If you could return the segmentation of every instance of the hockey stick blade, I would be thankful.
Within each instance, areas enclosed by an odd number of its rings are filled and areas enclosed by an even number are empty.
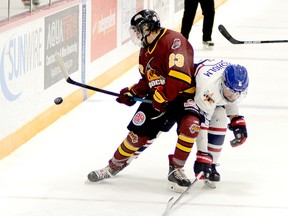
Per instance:
[[[62,74],[63,74],[66,81],[69,82],[67,81],[69,78],[69,74],[64,62],[62,58],[59,53],[56,53],[55,55],[55,59],[62,72]]]
[[[218,27],[218,29],[220,32],[230,43],[235,44],[254,44],[271,43],[287,43],[288,41],[288,40],[262,40],[258,41],[254,40],[248,41],[241,41],[237,40],[231,36],[231,35],[224,26],[220,24]]]
[[[185,191],[181,193],[179,197],[174,201],[173,202],[174,198],[175,197],[171,197],[168,202],[165,210],[163,214],[163,216],[165,216],[169,215],[169,214],[174,206],[183,198],[185,194],[187,194],[192,187],[201,177],[203,175],[203,171],[201,171],[196,177],[194,181],[191,184]]]
[[[168,216],[170,212],[171,207],[172,209],[173,202],[172,202],[174,198],[175,197],[171,197],[168,202],[165,210],[163,214],[161,215],[164,216]]]
[[[64,77],[68,83],[74,85],[78,86],[82,88],[88,89],[94,91],[100,92],[106,94],[118,97],[120,95],[117,93],[102,89],[92,86],[78,82],[74,81],[69,75],[68,71],[63,60],[61,56],[57,53],[56,55],[55,53],[55,59],[61,70],[61,71],[64,76]],[[145,99],[136,97],[130,97],[135,101],[137,101],[147,103],[152,103],[152,101],[150,100]]]
[[[230,42],[233,44],[242,44],[245,43],[234,39],[226,29],[223,25],[220,24],[218,27],[218,29],[223,36]]]

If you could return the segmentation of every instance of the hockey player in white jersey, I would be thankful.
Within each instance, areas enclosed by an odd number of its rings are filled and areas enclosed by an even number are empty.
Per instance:
[[[203,170],[207,175],[205,177],[214,182],[220,181],[220,174],[217,172],[216,167],[222,148],[227,128],[227,116],[231,119],[228,128],[234,132],[235,139],[230,142],[233,148],[246,142],[247,134],[246,123],[243,116],[239,115],[238,103],[246,96],[249,82],[248,74],[246,68],[242,66],[233,64],[223,60],[218,61],[216,60],[207,59],[198,63],[195,68],[196,84],[196,94],[194,100],[204,113],[205,120],[201,125],[201,130],[197,138],[197,149],[196,160],[194,166],[194,172],[196,174]]]

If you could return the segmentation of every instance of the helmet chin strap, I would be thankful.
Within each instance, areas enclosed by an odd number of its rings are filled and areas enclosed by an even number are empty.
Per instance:
[[[147,40],[147,38],[151,33],[151,31],[146,31],[142,37],[141,39],[142,43],[142,45],[146,48],[149,44]]]

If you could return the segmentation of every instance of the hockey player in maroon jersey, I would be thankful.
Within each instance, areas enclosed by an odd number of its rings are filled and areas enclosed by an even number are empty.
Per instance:
[[[152,100],[152,104],[141,103],[139,107],[128,126],[129,132],[127,136],[119,146],[105,168],[93,171],[88,174],[88,179],[92,182],[94,182],[114,176],[126,166],[129,158],[151,140],[155,139],[160,131],[167,131],[171,128],[164,122],[177,122],[177,131],[178,137],[174,154],[169,155],[169,167],[168,178],[169,188],[174,191],[181,192],[187,188],[191,183],[185,174],[183,168],[196,139],[200,128],[200,116],[199,109],[193,100],[195,92],[194,65],[194,52],[190,43],[179,33],[172,30],[161,27],[159,18],[156,12],[152,10],[143,10],[134,15],[131,20],[130,32],[133,42],[141,47],[139,55],[139,70],[141,77],[138,83],[122,89],[119,96],[116,100],[121,103],[131,106],[135,104],[131,96],[146,98]],[[207,174],[210,170],[202,170]],[[203,157],[207,157],[204,152]]]

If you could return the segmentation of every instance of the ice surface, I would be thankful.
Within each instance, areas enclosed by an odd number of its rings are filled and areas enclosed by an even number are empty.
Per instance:
[[[115,102],[115,97],[98,93],[38,134],[7,157],[0,161],[0,216],[90,216],[94,215],[109,216],[151,216],[162,215],[170,198],[180,196],[166,189],[168,166],[168,154],[172,153],[175,147],[176,133],[174,128],[168,133],[163,133],[156,142],[128,167],[114,178],[96,183],[87,183],[86,176],[92,170],[104,167],[127,133],[126,126],[137,107],[127,107]],[[171,215],[216,216],[231,215],[235,216],[252,215],[271,216],[269,215],[288,216],[288,204],[287,200],[288,188],[286,181],[288,176],[287,158],[288,142],[285,134],[288,128],[288,93],[287,84],[288,44],[242,45],[231,45],[216,29],[222,23],[237,40],[257,40],[288,39],[288,19],[287,14],[288,0],[241,0],[229,0],[216,11],[213,39],[216,47],[211,51],[203,50],[201,37],[202,21],[198,22],[192,29],[190,40],[195,49],[195,59],[212,58],[223,58],[246,66],[250,76],[250,86],[248,95],[241,105],[241,112],[246,118],[249,136],[245,144],[236,148],[230,147],[229,140],[233,138],[232,132],[228,132],[218,170],[221,174],[222,179],[215,190],[204,187],[202,182],[197,182],[192,191],[181,200],[180,204],[176,205]],[[138,80],[138,73],[135,67],[104,89],[118,91],[125,86],[129,86]],[[194,148],[185,167],[188,176],[194,179],[192,170],[196,148]]]

